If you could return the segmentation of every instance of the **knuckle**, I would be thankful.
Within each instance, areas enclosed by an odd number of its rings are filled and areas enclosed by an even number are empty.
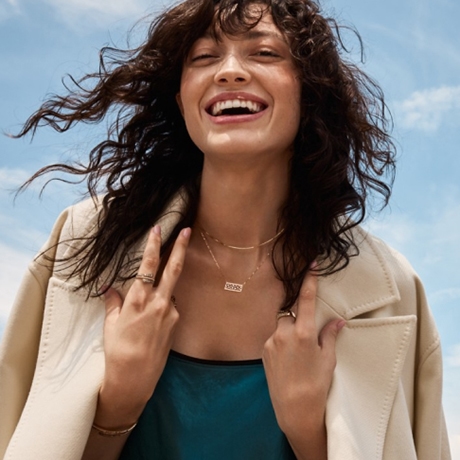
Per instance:
[[[143,260],[144,264],[150,267],[157,267],[159,263],[159,257],[158,255],[150,254],[146,254],[145,256],[144,254]]]
[[[271,336],[269,339],[268,338],[264,344],[263,349],[265,351],[270,351],[273,347],[273,339]]]
[[[273,348],[280,348],[285,345],[286,339],[285,334],[281,333],[278,329],[273,335],[271,339],[272,347]]]
[[[178,311],[174,308],[172,309],[170,314],[173,325],[177,324],[179,320],[180,315],[179,315]]]
[[[299,295],[300,300],[307,302],[310,301],[315,300],[316,296],[316,294],[312,289],[308,288],[306,289],[302,289]]]
[[[127,297],[126,301],[130,303],[128,304],[133,308],[137,310],[140,310],[144,308],[146,304],[146,299],[142,292],[137,292],[133,293],[131,291],[129,297]]]
[[[182,272],[183,266],[183,262],[180,260],[172,260],[171,262],[170,269],[172,274],[174,275],[178,275]]]
[[[143,310],[145,305],[144,302],[139,299],[135,298],[137,299],[133,299],[130,303],[131,307],[132,308],[137,311]]]
[[[317,328],[316,323],[311,320],[306,321],[297,321],[295,324],[295,332],[297,337],[301,340],[309,341],[313,340],[317,341],[319,336],[319,332]]]
[[[159,314],[160,315],[164,315],[168,311],[170,307],[169,303],[165,298],[161,297],[156,299],[155,302],[154,308],[155,312]]]
[[[315,334],[308,328],[301,328],[296,331],[296,335],[297,339],[300,343],[304,343],[308,344],[314,341],[316,342],[317,340],[316,334]]]

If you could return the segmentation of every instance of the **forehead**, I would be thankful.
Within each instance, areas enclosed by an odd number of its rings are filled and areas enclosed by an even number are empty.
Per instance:
[[[223,18],[215,17],[214,21],[201,38],[213,39],[220,42],[224,36],[236,40],[254,40],[262,38],[273,38],[287,42],[286,38],[275,24],[271,14],[266,6],[258,4],[252,4],[247,7],[243,18],[231,17]]]

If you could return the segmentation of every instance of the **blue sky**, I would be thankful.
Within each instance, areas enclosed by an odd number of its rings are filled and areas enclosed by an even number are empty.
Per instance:
[[[399,169],[390,208],[367,222],[369,228],[407,256],[421,276],[441,334],[445,359],[445,407],[454,459],[460,460],[460,352],[460,270],[457,265],[460,258],[460,95],[460,34],[458,24],[460,4],[457,0],[388,0],[384,2],[357,0],[323,0],[323,7],[347,24],[356,26],[363,38],[366,52],[365,68],[384,88],[395,122],[394,136],[399,148]],[[99,47],[112,42],[123,47],[126,40],[126,32],[146,11],[155,12],[168,2],[140,0],[0,0],[0,129],[14,132],[49,92],[61,91],[61,78],[66,72],[78,76],[96,68]],[[10,190],[17,186],[34,171],[45,164],[67,158],[77,151],[85,153],[98,137],[101,128],[91,128],[63,136],[54,135],[48,130],[41,130],[32,144],[27,140],[13,140],[0,135],[0,322],[0,335],[25,266],[45,240],[59,211],[80,199],[79,192],[55,183],[47,188],[42,199],[38,198],[38,185],[19,196],[14,204]],[[349,42],[357,50],[356,42]]]

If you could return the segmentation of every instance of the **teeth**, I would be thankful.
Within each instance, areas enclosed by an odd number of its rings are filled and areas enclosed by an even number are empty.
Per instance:
[[[236,99],[232,100],[221,101],[217,102],[211,106],[210,111],[213,116],[221,115],[223,110],[227,109],[236,108],[247,108],[253,113],[257,113],[262,111],[263,107],[260,103],[253,101]]]

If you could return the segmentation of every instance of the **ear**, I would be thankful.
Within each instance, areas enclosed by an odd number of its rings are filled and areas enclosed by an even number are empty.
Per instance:
[[[184,115],[184,110],[182,101],[181,96],[179,91],[176,95],[176,101],[178,105],[180,111],[182,115],[183,117]]]

